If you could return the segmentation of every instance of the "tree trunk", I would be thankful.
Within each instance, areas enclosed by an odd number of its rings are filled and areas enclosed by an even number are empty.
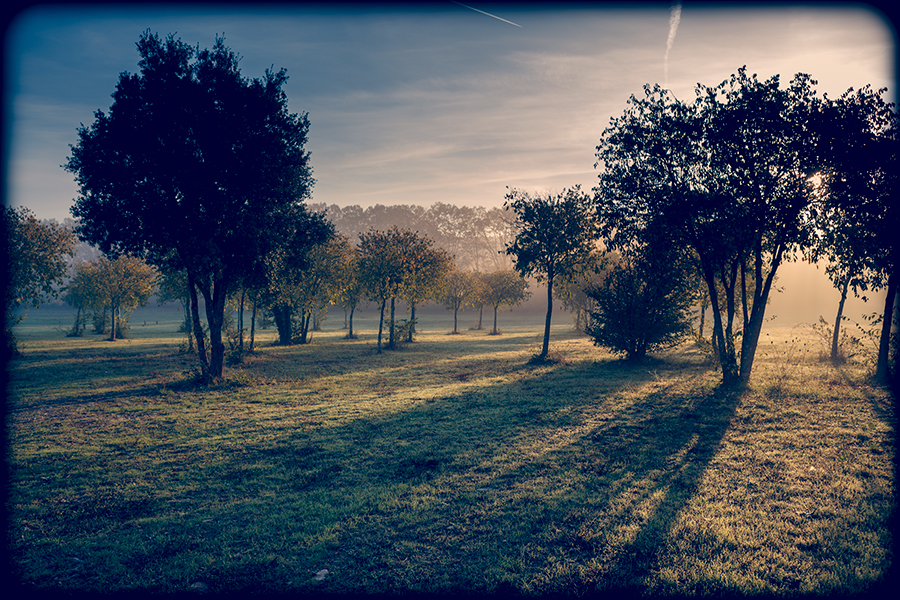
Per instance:
[[[208,378],[209,364],[205,341],[199,311],[199,303],[197,295],[196,281],[188,271],[188,284],[190,296],[191,312],[194,333],[197,343],[197,351],[201,366],[201,375],[203,379]]]
[[[705,317],[706,307],[705,302],[701,302],[701,311],[699,327],[699,339],[703,339],[704,335],[704,331]]]
[[[839,335],[842,318],[842,314],[848,292],[850,277],[848,276],[844,281],[841,290],[841,295],[834,327],[832,338],[831,353],[830,358],[833,363],[838,362],[838,355]]]
[[[897,278],[895,272],[890,272],[888,279],[888,283],[882,322],[882,326],[879,343],[879,349],[875,377],[877,382],[881,384],[886,384],[891,381],[891,377],[889,361],[890,353],[890,335],[893,319],[895,297],[897,293]]]
[[[111,319],[110,336],[108,341],[116,341],[116,336],[117,306],[111,303]]]
[[[458,329],[457,325],[458,321],[457,317],[458,315],[458,306],[454,308],[454,317],[453,334],[458,334]]]
[[[348,317],[348,332],[347,339],[354,339],[353,324],[353,318],[355,310],[355,306],[351,306]]]
[[[313,310],[304,310],[301,314],[301,327],[299,343],[302,345],[307,344],[308,340],[309,329],[313,314]]]
[[[280,345],[292,345],[292,307],[288,304],[280,304],[272,307],[272,312],[278,332]]]
[[[725,333],[722,318],[721,309],[719,305],[714,272],[708,265],[703,264],[703,274],[709,295],[713,320],[713,331],[712,336],[713,344],[716,348],[723,377],[723,383],[729,384],[738,379],[738,370],[732,344],[730,354],[725,341]]]
[[[390,306],[389,338],[388,349],[392,350],[395,349],[395,299],[392,296]]]
[[[549,350],[549,342],[553,302],[552,292],[553,286],[553,276],[552,272],[548,275],[547,288],[547,292],[548,304],[545,325],[543,343],[541,352],[539,356],[540,359],[544,359],[547,357]]]
[[[243,324],[244,308],[246,290],[242,289],[241,292],[238,315],[239,346],[239,352],[243,355],[244,347],[244,328]]]
[[[480,331],[482,329],[482,325],[483,311],[484,306],[482,305],[479,309],[479,318],[477,328]]]
[[[255,342],[255,326],[257,315],[257,302],[254,300],[252,309],[251,318],[250,338],[249,351],[253,353]]]
[[[206,303],[206,311],[210,342],[209,373],[209,379],[216,381],[224,379],[225,374],[224,361],[225,347],[222,337],[222,332],[224,321],[224,312],[227,291],[223,275],[219,274],[213,281],[212,289],[205,288],[201,289]]]
[[[781,252],[777,250],[772,261],[771,269],[762,287],[756,286],[760,291],[758,295],[754,294],[753,304],[751,310],[749,324],[745,324],[741,345],[740,378],[744,383],[749,380],[762,327],[764,321],[765,309],[770,291],[775,278],[776,272],[781,260]]]
[[[383,299],[380,306],[379,328],[378,332],[377,345],[377,353],[382,353],[382,338],[383,334],[384,314],[386,303],[386,299]]]
[[[497,335],[499,334],[497,327],[498,312],[499,305],[494,306],[493,317],[493,328],[490,334]]]

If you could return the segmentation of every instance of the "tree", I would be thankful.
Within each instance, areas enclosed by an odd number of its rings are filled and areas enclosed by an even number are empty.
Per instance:
[[[112,257],[124,254],[139,256],[160,269],[186,269],[192,300],[198,291],[204,297],[211,352],[198,351],[205,378],[218,379],[224,377],[224,347],[222,332],[227,295],[305,222],[305,202],[313,184],[306,146],[308,117],[289,112],[283,86],[287,79],[285,71],[266,71],[262,79],[245,79],[238,68],[239,59],[219,37],[212,49],[197,50],[171,35],[164,40],[147,31],[137,41],[140,74],[121,73],[108,114],[98,110],[93,125],[79,127],[78,140],[64,168],[74,175],[80,192],[71,213],[80,220],[79,235]],[[191,315],[196,335],[200,327],[198,314]]]
[[[524,276],[534,276],[539,282],[546,282],[548,306],[546,316],[542,350],[535,360],[541,361],[546,359],[549,349],[549,340],[553,301],[553,288],[556,275],[571,276],[586,268],[596,236],[595,217],[587,197],[577,186],[557,194],[534,195],[514,189],[507,193],[504,207],[515,214],[517,235],[512,243],[506,246],[506,254],[513,257],[516,270]]]
[[[448,252],[440,248],[435,248],[433,240],[417,233],[412,236],[404,237],[405,242],[400,248],[404,255],[403,260],[404,265],[403,284],[399,295],[406,303],[410,311],[410,316],[407,342],[412,342],[415,333],[416,317],[416,306],[420,302],[437,298],[453,265],[453,258]]]
[[[123,311],[127,316],[136,307],[145,305],[153,291],[155,279],[155,270],[139,258],[127,254],[111,260],[102,256],[95,265],[96,273],[93,280],[97,287],[96,292],[109,308],[111,322],[110,341],[114,341],[122,335],[118,328],[123,327],[128,319],[123,316]]]
[[[504,306],[512,307],[520,304],[530,297],[531,293],[527,290],[528,286],[527,281],[514,270],[501,270],[485,274],[482,278],[484,288],[482,297],[485,304],[493,308],[493,327],[489,335],[499,335],[500,331],[497,326],[497,318],[499,307]]]
[[[387,302],[391,300],[390,339],[389,347],[393,347],[394,316],[393,304],[402,284],[404,270],[403,257],[398,241],[402,232],[395,226],[385,232],[374,230],[360,234],[359,248],[359,275],[367,296],[370,300],[378,303],[380,312],[377,345],[377,352],[381,354],[385,311]]]
[[[585,292],[595,303],[586,332],[597,346],[604,347],[617,354],[625,354],[628,361],[640,361],[650,352],[679,345],[689,334],[691,327],[691,308],[697,298],[695,281],[691,274],[695,267],[673,250],[654,249],[635,256],[622,256],[609,268],[600,282],[586,287]]]
[[[71,228],[51,222],[40,222],[26,206],[15,209],[3,206],[3,224],[7,240],[6,251],[5,328],[7,354],[16,354],[16,341],[11,329],[25,317],[16,318],[15,312],[22,307],[38,308],[46,299],[57,297],[67,271],[66,257],[74,254],[74,236]]]
[[[259,270],[267,275],[263,300],[272,312],[279,335],[279,344],[290,345],[296,340],[305,344],[308,327],[308,320],[312,313],[313,307],[320,302],[317,298],[319,288],[330,275],[332,250],[328,245],[334,238],[333,227],[321,213],[309,213],[289,241],[266,257],[264,268]]]
[[[725,382],[747,381],[750,374],[768,299],[779,265],[797,249],[807,247],[811,238],[809,202],[816,136],[809,124],[818,107],[810,77],[799,73],[785,89],[780,87],[777,75],[764,82],[742,70],[714,88],[698,85],[692,105],[676,99],[659,86],[646,86],[642,99],[632,96],[623,116],[612,119],[597,148],[599,183],[594,194],[608,249],[622,248],[648,237],[664,237],[672,246],[692,249],[709,294],[714,320],[714,337]],[[741,337],[740,365],[735,348],[733,323],[738,301],[741,305],[745,325]],[[719,307],[718,285],[724,290],[726,307]]]
[[[65,300],[79,310],[73,333],[78,329],[79,318],[83,312],[90,311],[95,312],[95,324],[98,320],[98,313],[102,313],[100,332],[105,332],[106,315],[110,316],[109,341],[113,341],[124,336],[124,330],[130,313],[135,308],[146,304],[155,287],[156,271],[140,259],[132,256],[124,255],[112,260],[102,256],[93,261],[78,263],[75,267],[75,274],[66,290]]]
[[[900,123],[895,106],[884,99],[885,89],[875,90],[867,86],[859,90],[849,90],[839,98],[825,103],[821,121],[820,170],[817,175],[816,220],[819,236],[811,254],[813,258],[826,257],[831,262],[825,270],[842,293],[833,335],[832,355],[835,359],[842,305],[849,286],[856,293],[870,289],[887,289],[875,378],[884,384],[891,379],[890,356],[891,325],[895,319],[898,282],[897,266],[900,262],[900,243],[896,232],[900,230],[900,207],[896,200],[900,154]],[[895,364],[893,378],[896,384],[898,375]]]
[[[78,337],[84,334],[88,314],[103,309],[104,305],[101,298],[96,295],[95,291],[97,287],[93,280],[95,272],[94,263],[81,262],[75,264],[74,275],[65,289],[63,295],[63,300],[77,310],[74,324],[67,336],[72,337]],[[105,313],[102,320],[105,324]],[[105,325],[103,331],[105,332]]]
[[[443,301],[446,308],[453,311],[454,319],[452,334],[458,334],[458,311],[469,302],[476,291],[475,277],[471,272],[455,270],[448,275],[444,287]]]
[[[364,290],[359,269],[360,254],[358,248],[350,245],[348,241],[344,249],[340,271],[342,282],[337,300],[346,313],[348,333],[344,339],[356,339],[353,327],[353,320],[355,311],[363,296]]]

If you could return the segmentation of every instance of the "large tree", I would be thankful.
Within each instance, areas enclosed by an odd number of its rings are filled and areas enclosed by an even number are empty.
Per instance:
[[[632,96],[623,115],[612,119],[597,148],[599,183],[595,196],[608,247],[615,249],[649,238],[665,237],[670,244],[692,249],[710,297],[714,322],[714,337],[724,382],[746,381],[750,374],[768,299],[779,266],[799,247],[807,246],[812,230],[808,209],[811,178],[815,170],[814,150],[817,140],[809,120],[819,107],[809,76],[799,74],[784,88],[776,76],[763,82],[743,69],[716,87],[698,86],[694,103],[681,102],[659,86],[646,86],[643,97]],[[738,364],[733,323],[740,302],[744,323]],[[719,287],[724,290],[726,307],[719,307]]]
[[[882,384],[893,378],[896,385],[898,376],[896,364],[892,375],[890,364],[891,325],[895,318],[899,278],[900,250],[900,205],[897,201],[898,178],[900,169],[900,122],[895,105],[884,100],[885,90],[875,90],[867,86],[857,90],[850,90],[839,98],[825,103],[821,121],[820,170],[817,179],[818,201],[815,205],[819,236],[812,255],[829,258],[828,275],[843,293],[834,330],[832,357],[836,356],[835,348],[843,301],[849,286],[856,293],[870,289],[887,289],[875,376]]]
[[[6,352],[12,354],[16,353],[16,342],[11,328],[25,317],[16,318],[16,310],[25,307],[39,307],[42,302],[57,296],[67,270],[66,256],[71,256],[74,251],[74,236],[70,227],[52,222],[40,222],[29,209],[22,207],[14,209],[3,206],[3,224],[6,243],[5,280],[6,286],[4,291]]]
[[[524,276],[532,276],[547,285],[547,309],[541,353],[535,357],[536,361],[545,360],[548,353],[553,301],[553,286],[557,276],[569,277],[589,267],[590,259],[596,236],[596,220],[588,198],[580,189],[579,185],[560,193],[533,194],[513,189],[507,193],[504,207],[515,215],[516,238],[506,249],[506,254],[513,257],[516,270]]]
[[[196,49],[171,35],[164,40],[148,31],[137,41],[140,74],[121,73],[109,112],[96,111],[94,124],[78,129],[79,140],[64,168],[74,174],[80,192],[71,213],[80,220],[79,235],[113,257],[125,253],[140,256],[159,268],[186,268],[190,291],[198,290],[204,299],[211,348],[207,365],[204,352],[200,361],[206,376],[217,380],[224,376],[224,348],[222,333],[226,297],[271,251],[293,235],[306,210],[304,203],[313,184],[306,145],[308,126],[307,115],[290,113],[283,87],[287,79],[285,71],[267,70],[261,78],[247,80],[238,69],[239,57],[218,37],[212,49]]]

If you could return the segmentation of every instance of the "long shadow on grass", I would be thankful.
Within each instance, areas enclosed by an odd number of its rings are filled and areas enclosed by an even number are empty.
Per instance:
[[[678,367],[659,363],[652,369],[614,362],[534,369],[515,383],[466,391],[384,416],[378,413],[336,428],[271,431],[276,437],[236,449],[206,474],[252,495],[268,486],[261,478],[268,477],[278,486],[273,502],[302,514],[293,531],[306,529],[311,540],[321,539],[321,531],[331,531],[326,541],[309,542],[317,562],[309,568],[328,568],[336,576],[321,586],[322,590],[388,593],[407,591],[496,591],[508,586],[536,592],[568,592],[580,589],[631,588],[642,585],[653,566],[654,552],[663,543],[678,511],[692,496],[724,433],[737,403],[737,395],[683,384],[663,386],[648,394],[638,388]],[[552,574],[549,559],[595,566]],[[289,524],[273,522],[271,526],[291,531]],[[512,560],[507,570],[497,570],[497,565]]]
[[[347,424],[329,427],[312,420],[317,416],[285,406],[263,421],[234,403],[195,419],[187,408],[183,415],[157,422],[131,454],[107,452],[87,459],[66,455],[73,477],[101,465],[104,475],[93,482],[98,493],[78,498],[80,510],[58,519],[42,512],[46,527],[69,539],[90,540],[105,525],[136,538],[119,557],[138,583],[165,579],[170,563],[206,564],[197,577],[216,582],[216,591],[286,590],[284,581],[305,590],[372,593],[522,590],[567,591],[640,585],[653,565],[653,550],[661,544],[678,511],[689,499],[724,432],[737,399],[688,384],[658,385],[652,393],[643,388],[658,377],[680,375],[682,366],[663,363],[636,368],[620,363],[599,362],[534,368],[515,366],[518,378],[511,383],[474,386],[397,410],[373,408]],[[553,571],[551,558],[584,565],[600,556],[593,569]],[[331,574],[324,582],[313,582],[310,574],[326,568]],[[204,557],[223,557],[223,547],[242,549],[210,564]],[[53,470],[50,455],[37,461]],[[116,566],[96,564],[92,568],[108,570]]]

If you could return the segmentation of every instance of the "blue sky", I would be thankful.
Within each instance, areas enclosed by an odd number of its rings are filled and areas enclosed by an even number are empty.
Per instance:
[[[499,206],[508,186],[532,190],[558,190],[578,183],[588,190],[595,184],[594,148],[610,117],[620,114],[630,93],[639,93],[643,84],[661,82],[683,98],[692,98],[695,83],[718,84],[743,64],[764,78],[779,73],[785,81],[800,70],[814,75],[821,91],[833,96],[868,83],[893,88],[894,33],[887,22],[869,9],[806,4],[760,8],[702,4],[577,4],[564,9],[533,3],[467,4],[518,26],[450,1],[417,4],[279,5],[202,4],[182,9],[174,5],[36,6],[21,14],[9,29],[4,50],[6,69],[4,112],[9,150],[7,155],[7,203],[28,206],[41,218],[65,218],[77,188],[62,168],[80,123],[91,123],[95,109],[107,110],[120,72],[137,70],[136,40],[145,29],[208,48],[219,33],[240,56],[244,76],[259,77],[267,67],[285,68],[290,78],[286,88],[292,111],[308,113],[311,125],[309,145],[316,183],[312,201],[347,205],[448,203]]]

